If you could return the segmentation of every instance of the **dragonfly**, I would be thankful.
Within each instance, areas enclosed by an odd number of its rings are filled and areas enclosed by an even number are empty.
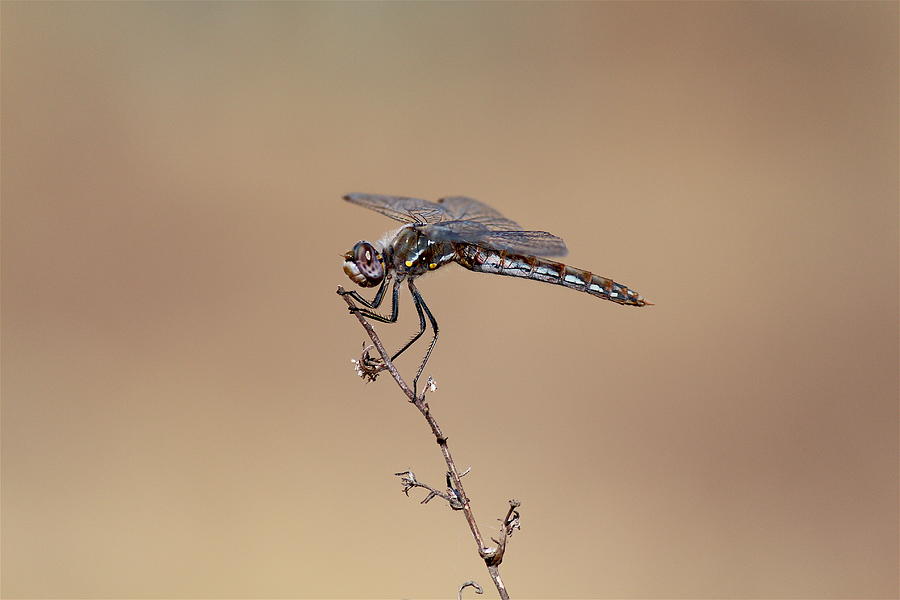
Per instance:
[[[344,254],[343,270],[352,281],[363,288],[378,288],[371,302],[356,291],[342,291],[364,307],[351,307],[350,311],[382,323],[395,323],[398,319],[399,296],[402,284],[406,283],[419,319],[419,331],[390,357],[392,362],[420,339],[427,329],[426,318],[432,329],[433,336],[413,381],[413,392],[437,342],[439,331],[438,323],[415,284],[420,276],[453,262],[471,271],[523,278],[562,286],[622,305],[640,307],[652,304],[631,288],[608,278],[549,259],[567,255],[568,249],[562,239],[548,232],[526,230],[490,206],[472,198],[459,196],[441,198],[434,202],[417,198],[372,194],[353,193],[344,196],[344,200],[375,211],[404,224],[400,228],[389,232],[376,242],[360,241]],[[383,301],[388,287],[392,289],[390,315],[376,313]]]

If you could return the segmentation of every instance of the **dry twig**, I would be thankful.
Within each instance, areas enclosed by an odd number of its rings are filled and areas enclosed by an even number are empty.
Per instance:
[[[447,490],[442,491],[417,480],[414,473],[410,470],[394,474],[400,477],[404,492],[407,496],[412,488],[425,488],[429,493],[421,503],[425,504],[435,497],[439,497],[446,501],[451,509],[462,511],[475,541],[479,555],[484,561],[501,598],[507,600],[509,596],[499,572],[499,566],[503,559],[508,539],[514,530],[519,528],[519,501],[510,500],[510,507],[502,523],[499,541],[495,539],[496,547],[486,546],[473,514],[469,500],[464,490],[462,478],[469,470],[459,472],[450,452],[446,437],[432,414],[425,398],[428,391],[435,391],[436,385],[431,377],[421,394],[416,396],[397,370],[371,324],[356,310],[357,306],[349,295],[345,294],[343,287],[339,286],[336,292],[344,299],[371,339],[372,345],[364,345],[360,359],[353,361],[358,375],[367,381],[374,381],[382,371],[387,370],[411,403],[419,410],[428,424],[440,448],[448,468],[446,480]],[[469,581],[459,588],[459,596],[465,587],[474,587],[477,593],[483,592],[476,582]],[[374,358],[368,353],[373,347],[381,358]]]
[[[457,596],[458,600],[462,600],[462,596],[463,590],[467,587],[473,587],[476,594],[483,594],[483,588],[476,582],[471,580],[464,583],[458,588],[458,592]]]

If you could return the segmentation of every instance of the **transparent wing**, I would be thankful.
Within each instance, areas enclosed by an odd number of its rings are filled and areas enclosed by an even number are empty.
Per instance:
[[[428,238],[436,241],[463,242],[519,254],[553,257],[565,256],[568,252],[564,240],[547,232],[539,231],[521,231],[517,230],[499,231],[492,229],[489,225],[469,220],[464,221],[447,221],[423,226],[421,229]]]
[[[440,198],[437,203],[446,210],[449,216],[447,220],[470,221],[482,224],[493,230],[513,231],[523,229],[517,223],[505,217],[497,210],[475,199],[461,196]]]
[[[567,249],[563,240],[549,233],[541,231],[522,231],[520,225],[504,216],[497,210],[475,199],[461,196],[441,198],[437,202],[407,197],[355,193],[344,196],[345,200],[370,209],[401,222],[421,224],[420,230],[431,239],[437,241],[465,242],[515,253],[551,257],[567,255]]]
[[[405,197],[370,194],[353,193],[343,197],[347,201],[368,208],[398,221],[409,223],[435,223],[453,218],[446,208],[440,204],[422,199]]]

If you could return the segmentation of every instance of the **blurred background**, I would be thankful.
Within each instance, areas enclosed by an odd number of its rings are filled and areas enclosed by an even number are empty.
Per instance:
[[[347,284],[339,255],[361,239],[375,240],[395,223],[339,199],[351,191],[434,197],[461,194],[483,199],[527,227],[555,232],[569,242],[569,263],[629,284],[657,306],[631,309],[558,287],[475,274],[450,265],[418,285],[441,325],[441,338],[426,371],[439,381],[431,406],[448,435],[482,528],[494,536],[509,497],[522,500],[522,530],[513,537],[502,570],[511,593],[518,598],[897,598],[898,558],[898,73],[897,3],[2,3],[2,596],[9,598],[454,598],[457,585],[474,578],[496,596],[461,513],[403,496],[395,472],[412,468],[423,482],[442,484],[444,464],[426,425],[388,377],[364,386],[351,367],[366,336],[334,289]],[[417,329],[415,311],[404,297],[399,324],[377,327],[392,348]],[[424,345],[398,364],[413,374]]]

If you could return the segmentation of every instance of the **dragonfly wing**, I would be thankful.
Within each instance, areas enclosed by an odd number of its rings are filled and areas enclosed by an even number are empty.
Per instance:
[[[496,231],[485,224],[467,220],[465,221],[449,221],[423,226],[422,230],[428,238],[436,241],[461,242],[514,253],[548,257],[565,256],[568,251],[564,241],[555,235],[541,231],[522,231],[518,230]]]
[[[448,220],[469,221],[483,224],[490,229],[510,231],[521,230],[521,226],[515,222],[505,217],[497,210],[475,199],[461,196],[440,198],[437,203],[445,209],[449,216]]]
[[[562,239],[550,233],[542,231],[496,231],[487,236],[486,243],[491,247],[515,253],[549,257],[561,257],[568,254],[567,246]]]
[[[346,201],[371,209],[395,220],[408,223],[435,223],[452,218],[446,208],[439,204],[427,200],[407,197],[354,193],[343,196]]]
[[[465,242],[515,253],[552,257],[568,254],[564,241],[550,233],[539,231],[523,231],[517,223],[505,217],[497,210],[475,199],[461,196],[441,198],[437,202],[407,197],[355,193],[344,196],[345,200],[370,209],[401,222],[419,224],[422,232],[435,241]]]

